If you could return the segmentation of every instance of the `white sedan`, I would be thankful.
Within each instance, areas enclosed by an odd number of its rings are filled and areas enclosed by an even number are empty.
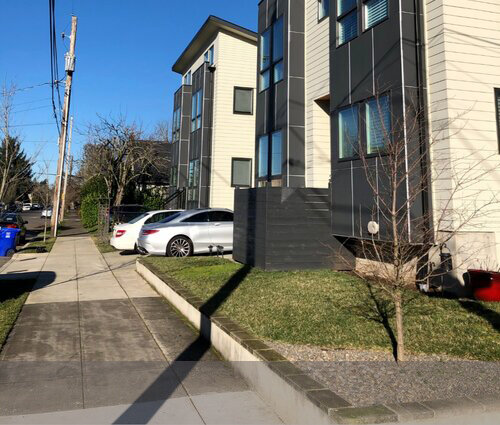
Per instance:
[[[182,210],[160,210],[158,211],[150,211],[139,216],[127,223],[119,224],[114,227],[110,243],[117,250],[137,250],[137,241],[142,227],[149,224],[158,223],[179,212]]]
[[[233,251],[233,212],[226,209],[198,209],[181,212],[169,218],[162,223],[144,226],[137,242],[138,251],[143,254],[164,255],[171,257],[186,257],[195,254],[223,251]]]
[[[50,207],[42,210],[41,214],[41,218],[51,218],[52,216],[52,208]]]

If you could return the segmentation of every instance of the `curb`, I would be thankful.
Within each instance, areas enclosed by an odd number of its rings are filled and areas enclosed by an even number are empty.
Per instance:
[[[272,404],[278,414],[288,423],[380,424],[429,419],[448,416],[500,410],[500,401],[494,397],[464,398],[436,400],[425,402],[396,403],[384,405],[380,404],[363,407],[355,407],[338,395],[308,375],[257,337],[251,334],[223,314],[216,313],[208,317],[203,312],[204,302],[176,281],[163,275],[152,265],[145,265],[141,259],[137,259],[136,266],[137,271],[159,294],[163,296],[197,328],[228,361],[250,382],[261,396]],[[267,381],[267,388],[263,387],[262,367],[257,376],[242,365],[250,360],[263,365],[270,374],[267,379],[272,382],[273,391],[269,390],[271,386]],[[293,398],[288,398],[283,402],[287,395]]]

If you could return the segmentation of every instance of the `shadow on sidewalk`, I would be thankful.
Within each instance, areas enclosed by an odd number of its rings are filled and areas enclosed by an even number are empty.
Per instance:
[[[200,334],[198,338],[187,347],[183,351],[142,395],[138,397],[130,407],[114,421],[114,424],[134,423],[147,424],[161,407],[163,403],[143,404],[149,401],[160,392],[163,402],[168,399],[210,348],[211,330],[211,323],[210,318],[218,309],[232,294],[244,280],[251,270],[251,266],[243,266],[240,270],[235,273],[211,298],[204,303],[200,310],[203,314],[200,325]],[[169,388],[158,388],[161,382],[172,373],[173,372],[178,379],[177,383]],[[173,367],[177,362],[186,362],[182,368]]]

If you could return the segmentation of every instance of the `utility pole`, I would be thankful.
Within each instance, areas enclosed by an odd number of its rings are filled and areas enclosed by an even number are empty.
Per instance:
[[[52,223],[52,231],[53,237],[57,237],[57,229],[60,218],[60,202],[62,182],[62,178],[65,156],[67,134],[70,105],[73,74],[75,67],[75,52],[77,28],[77,17],[72,16],[72,23],[70,41],[70,50],[65,56],[65,68],[67,76],[66,78],[64,102],[62,115],[61,132],[59,140],[59,155],[58,159],[57,172],[54,189]]]
[[[68,183],[68,179],[71,174],[71,170],[72,163],[70,163],[71,153],[72,130],[73,128],[73,116],[70,119],[70,125],[68,142],[67,155],[65,161],[66,173],[65,171],[64,186],[62,196],[60,216],[61,223],[64,219],[65,211],[66,196]]]

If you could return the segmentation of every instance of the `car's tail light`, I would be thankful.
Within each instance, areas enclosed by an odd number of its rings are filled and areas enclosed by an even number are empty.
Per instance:
[[[151,235],[159,232],[159,230],[143,230],[142,233],[142,235],[147,236],[147,235]]]
[[[126,230],[117,230],[116,232],[116,236],[117,238],[123,236],[126,232]]]
[[[9,228],[16,229],[19,227],[15,224],[7,224],[6,227]]]

